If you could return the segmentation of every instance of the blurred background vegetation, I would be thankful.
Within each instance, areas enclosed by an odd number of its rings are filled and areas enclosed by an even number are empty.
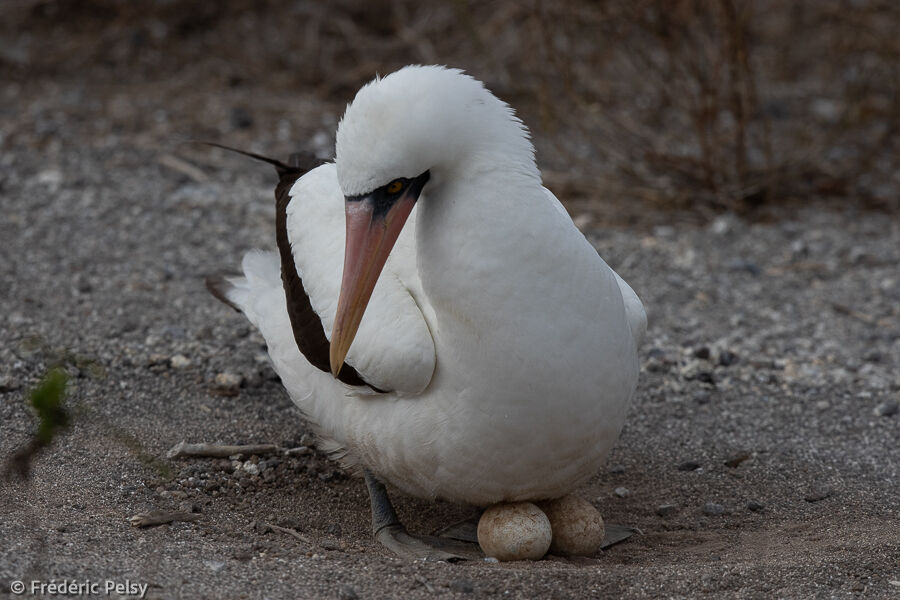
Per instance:
[[[281,155],[304,148],[327,154],[338,115],[361,83],[409,63],[439,63],[466,69],[517,109],[533,132],[547,184],[568,202],[587,207],[615,197],[615,212],[628,218],[650,208],[686,209],[702,217],[727,209],[755,215],[796,202],[839,203],[896,212],[900,206],[898,122],[900,101],[900,2],[893,0],[687,0],[505,1],[339,0],[335,2],[256,0],[191,1],[187,0],[4,0],[0,8],[0,75],[8,97],[20,103],[0,110],[18,121],[6,145],[34,140],[56,153],[52,128],[34,133],[27,106],[33,99],[66,92],[43,119],[77,126],[100,148],[125,142],[150,147],[178,138],[201,137]]]

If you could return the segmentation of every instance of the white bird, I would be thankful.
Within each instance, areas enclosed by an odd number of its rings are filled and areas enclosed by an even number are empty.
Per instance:
[[[276,162],[282,179],[277,190],[277,252],[250,252],[243,260],[243,276],[210,281],[210,290],[243,313],[264,335],[274,367],[292,398],[320,436],[322,446],[367,475],[377,538],[397,552],[427,548],[401,528],[380,481],[418,497],[485,506],[500,502],[551,499],[565,495],[596,473],[619,435],[639,376],[638,346],[646,328],[645,310],[633,290],[609,267],[573,223],[563,206],[542,184],[528,131],[511,109],[476,80],[457,70],[434,66],[410,66],[361,87],[338,126],[335,160],[308,171]]]

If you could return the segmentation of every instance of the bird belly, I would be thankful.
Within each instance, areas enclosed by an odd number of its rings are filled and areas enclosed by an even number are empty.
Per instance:
[[[489,369],[480,356],[459,356],[457,362],[439,352],[439,364],[430,387],[422,397],[393,399],[379,410],[370,403],[365,434],[351,437],[362,458],[386,481],[415,496],[482,505],[501,502],[561,497],[597,473],[620,433],[636,385],[638,370],[637,356],[626,327],[620,335],[608,335],[584,356],[610,357],[606,363],[565,367],[566,357],[516,356],[512,365],[498,361]]]

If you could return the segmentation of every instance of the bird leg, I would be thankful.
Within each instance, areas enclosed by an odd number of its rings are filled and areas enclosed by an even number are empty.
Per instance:
[[[388,496],[385,485],[365,468],[364,475],[369,493],[371,504],[374,537],[384,546],[402,558],[453,562],[461,560],[476,559],[484,556],[476,546],[454,540],[428,536],[410,535],[400,521]]]

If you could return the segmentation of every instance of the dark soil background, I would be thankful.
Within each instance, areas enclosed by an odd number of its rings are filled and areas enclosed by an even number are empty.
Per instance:
[[[131,581],[149,584],[148,598],[628,597],[793,598],[897,598],[900,594],[900,178],[897,126],[900,113],[900,8],[891,1],[455,2],[160,2],[7,0],[0,7],[0,455],[4,461],[32,438],[37,422],[27,396],[50,366],[68,370],[71,426],[33,460],[30,478],[0,481],[0,596],[16,581]],[[610,522],[637,526],[641,533],[595,557],[523,563],[412,564],[392,557],[371,540],[365,486],[316,453],[222,459],[165,459],[177,441],[309,445],[304,424],[266,361],[262,339],[244,320],[206,294],[203,275],[238,264],[243,251],[273,245],[273,174],[266,168],[185,140],[213,140],[281,157],[300,149],[331,157],[336,119],[357,88],[374,76],[417,61],[463,67],[514,106],[533,132],[544,177],[600,252],[640,295],[651,315],[640,386],[628,423],[606,469],[582,491]],[[467,508],[398,497],[398,508],[411,529],[425,533],[471,514]],[[192,511],[198,520],[138,530],[127,518],[151,509]]]

